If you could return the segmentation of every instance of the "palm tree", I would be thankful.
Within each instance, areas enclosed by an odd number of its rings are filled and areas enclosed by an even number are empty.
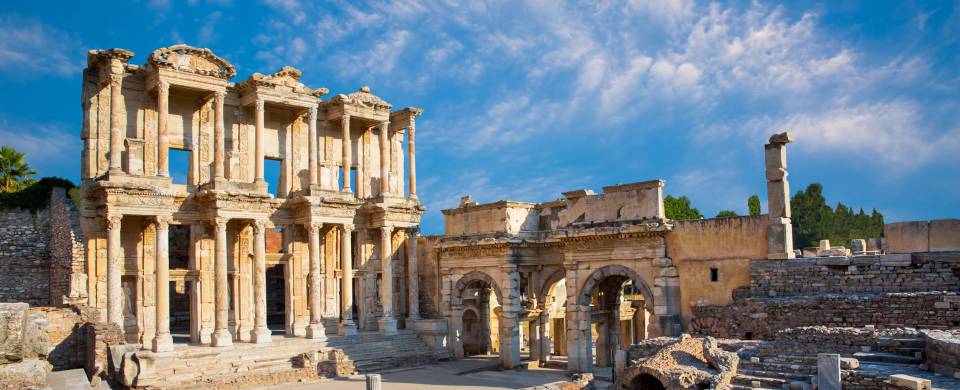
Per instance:
[[[3,146],[0,150],[0,191],[5,192],[12,192],[17,191],[35,181],[28,176],[38,173],[28,165],[24,159],[24,154],[11,147]]]

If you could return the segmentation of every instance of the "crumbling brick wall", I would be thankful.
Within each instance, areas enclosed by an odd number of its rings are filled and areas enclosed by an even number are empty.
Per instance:
[[[50,249],[49,245],[50,213],[46,209],[33,212],[19,209],[0,209],[0,302],[25,302],[33,306],[50,305]]]
[[[50,304],[55,306],[70,305],[82,305],[86,303],[86,278],[83,239],[79,224],[79,216],[72,201],[68,198],[64,188],[52,188],[49,210],[50,216],[49,245],[50,249],[50,288],[49,295]]]

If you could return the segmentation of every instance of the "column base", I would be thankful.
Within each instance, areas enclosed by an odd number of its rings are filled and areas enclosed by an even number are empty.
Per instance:
[[[353,336],[358,335],[358,330],[356,325],[353,320],[344,320],[340,322],[338,334],[342,336]]]
[[[321,323],[314,324],[309,324],[306,329],[306,333],[305,337],[309,339],[318,340],[322,340],[326,338],[326,333],[325,329]]]
[[[225,329],[214,331],[211,337],[211,346],[216,347],[224,347],[233,345],[233,338],[231,333]]]
[[[265,327],[261,328],[257,328],[253,329],[250,333],[250,342],[257,344],[263,344],[272,342],[272,331]]]
[[[152,352],[167,352],[173,350],[173,340],[171,335],[168,333],[166,334],[162,334],[154,337],[152,343]]]
[[[383,333],[387,335],[393,335],[397,334],[397,321],[394,319],[381,319],[377,321],[378,325],[378,330]]]

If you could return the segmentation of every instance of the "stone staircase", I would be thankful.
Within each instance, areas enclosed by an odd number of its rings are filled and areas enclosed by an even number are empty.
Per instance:
[[[780,389],[787,388],[793,382],[811,382],[812,377],[816,375],[817,369],[816,356],[812,357],[800,355],[754,353],[749,352],[739,352],[740,362],[736,375],[731,382],[731,388],[739,390],[754,389]]]
[[[413,330],[399,330],[396,335],[387,336],[380,333],[363,333],[351,337],[328,335],[327,348],[335,348],[343,351],[346,356],[353,362],[356,369],[362,373],[376,372],[401,367],[410,367],[433,363],[437,360],[433,352],[416,334]]]

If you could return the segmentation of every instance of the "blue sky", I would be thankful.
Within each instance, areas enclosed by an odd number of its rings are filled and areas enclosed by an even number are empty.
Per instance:
[[[416,106],[426,109],[418,124],[418,191],[428,210],[423,221],[424,234],[442,232],[441,209],[456,206],[460,195],[469,194],[482,203],[502,199],[541,201],[556,199],[561,191],[664,178],[667,194],[686,195],[709,217],[724,208],[746,213],[746,197],[755,193],[765,198],[762,145],[772,132],[793,130],[797,141],[788,148],[790,178],[794,192],[812,182],[823,182],[828,202],[881,210],[890,222],[960,216],[960,2],[752,2],[710,3],[679,0],[570,2],[552,1],[433,1],[403,0],[368,4],[359,2],[154,0],[117,2],[6,2],[0,14],[0,143],[26,151],[28,161],[43,174],[79,179],[80,79],[87,49],[121,47],[136,52],[133,63],[142,64],[154,48],[180,43],[209,48],[237,65],[239,82],[253,72],[272,72],[287,64],[302,69],[305,84],[347,94],[364,84],[397,107]]]

